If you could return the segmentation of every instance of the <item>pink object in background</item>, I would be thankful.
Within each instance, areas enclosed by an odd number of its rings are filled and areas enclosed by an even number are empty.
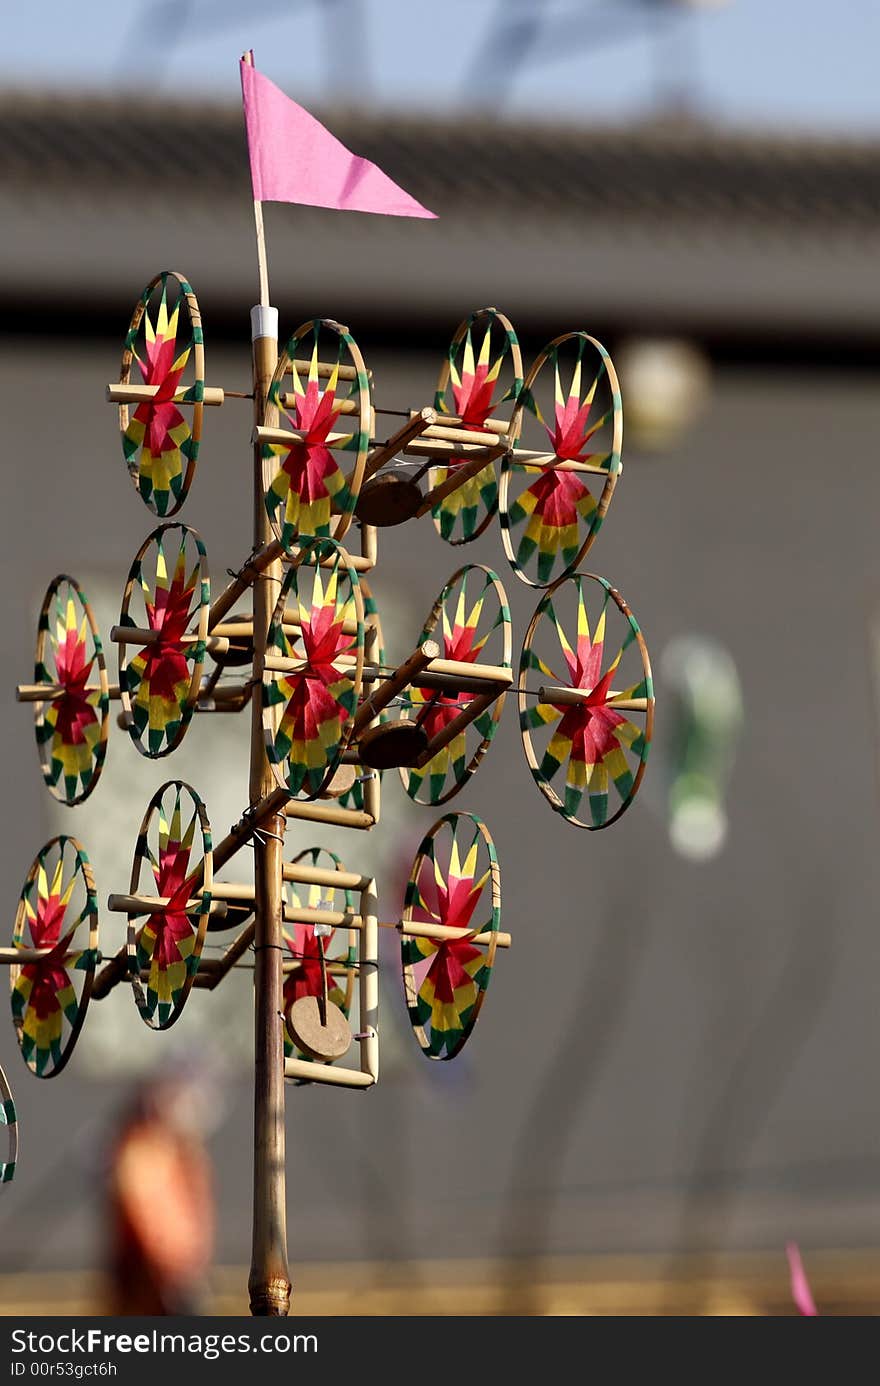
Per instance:
[[[801,1315],[806,1316],[818,1316],[818,1311],[815,1304],[797,1244],[790,1241],[786,1247],[786,1251],[790,1272],[792,1297]]]
[[[334,209],[433,219],[435,214],[422,206],[369,160],[353,154],[312,116],[243,58],[241,62],[242,92],[254,197],[256,201],[282,201]]]

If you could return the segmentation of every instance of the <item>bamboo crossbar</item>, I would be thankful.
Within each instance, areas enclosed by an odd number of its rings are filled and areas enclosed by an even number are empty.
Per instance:
[[[147,403],[153,400],[161,387],[157,385],[114,383],[106,386],[106,400],[114,404],[128,404]],[[171,398],[175,404],[192,404],[199,403],[213,408],[223,405],[226,393],[222,387],[204,387],[202,398],[198,400],[187,398],[191,387],[180,387]]]
[[[256,426],[253,431],[252,442],[258,446],[273,445],[287,447],[307,443],[309,438],[308,430],[289,427],[285,429],[265,426]],[[338,448],[345,449],[351,446],[352,434],[331,432],[321,439],[321,445],[331,449]]]
[[[18,684],[16,688],[16,701],[24,703],[46,701],[51,701],[63,695],[69,691],[65,685],[59,684]],[[101,684],[87,684],[80,690],[83,694],[102,693]],[[109,685],[108,694],[111,700],[118,700],[120,696],[119,685]]]
[[[332,928],[349,928],[359,930],[365,926],[361,914],[347,911],[337,911],[314,908],[285,905],[283,909],[283,918],[287,923],[324,924]]]
[[[284,1078],[293,1078],[332,1085],[366,1089],[374,1085],[376,1080],[371,1074],[356,1070],[341,1068],[327,1064],[289,1058],[284,1061]]]
[[[443,422],[431,426],[425,430],[425,438],[451,442],[457,447],[462,444],[466,445],[499,447],[506,451],[507,445],[506,440],[493,431],[483,431],[472,426],[462,425],[458,427],[449,427]]]
[[[553,452],[543,452],[515,447],[511,451],[511,463],[520,466],[538,471],[545,470],[594,474],[607,478],[610,474],[608,468],[571,459],[559,459]],[[621,464],[618,476],[623,471]]]
[[[370,878],[352,872],[312,866],[301,863],[285,863],[282,872],[283,880],[297,884],[316,885],[332,888],[346,889],[360,892],[368,887]]]
[[[310,801],[289,799],[283,810],[287,817],[336,826],[340,826],[368,830],[374,826],[377,820],[376,814],[368,809],[360,810],[343,808],[331,803],[321,803]]]
[[[538,690],[538,701],[547,705],[572,706],[587,703],[592,695],[593,690],[548,686],[541,686]],[[625,711],[646,711],[650,701],[647,697],[635,698],[623,698],[612,691],[605,699],[602,705],[609,706]]]
[[[392,922],[380,921],[379,927],[393,929],[406,936],[419,937],[439,942],[465,939],[476,944],[487,945],[494,939],[499,948],[510,948],[512,944],[512,935],[506,932],[486,930],[475,934],[465,928],[455,928],[418,921],[404,921]]]
[[[110,639],[112,643],[145,646],[161,643],[163,639],[163,631],[159,629],[150,629],[124,625],[113,625],[110,630]],[[208,634],[205,642],[208,653],[219,655],[228,653],[230,641],[226,638]],[[196,634],[185,634],[175,639],[172,643],[184,646],[192,646],[198,643],[200,637]]]
[[[124,913],[130,915],[149,915],[166,911],[171,904],[171,897],[156,896],[145,894],[109,894],[106,908],[113,913]],[[201,912],[201,897],[193,897],[174,907],[176,913],[196,914]],[[227,901],[221,898],[211,900],[209,913],[214,916],[226,917],[227,912]]]
[[[230,621],[222,621],[213,628],[213,633],[231,640],[250,640],[253,636],[253,623],[251,617],[245,615]],[[281,626],[285,630],[300,630],[303,625],[302,617],[292,609],[285,609]],[[358,629],[357,622],[349,619],[344,621],[341,626],[342,633],[349,635],[356,635]]]
[[[0,948],[0,965],[21,965],[38,962],[52,954],[55,950],[51,948],[18,948],[13,946],[9,948]]]
[[[480,425],[466,424],[461,417],[438,412],[437,417],[439,427],[450,430],[457,429],[473,430],[477,427],[480,431],[505,438],[509,436],[511,428],[511,421],[487,419]],[[412,417],[419,411],[410,411]],[[443,436],[441,433],[435,436]]]
[[[382,466],[403,450],[414,440],[432,426],[437,418],[436,411],[429,406],[416,413],[382,444],[371,451],[367,457],[364,474],[364,482],[380,470]]]
[[[316,365],[310,360],[296,359],[294,363],[298,374],[307,378],[310,372],[316,368],[317,378],[322,379],[330,379],[336,373],[338,380],[356,381],[358,377],[357,368],[340,363],[327,363],[318,361]],[[368,379],[372,380],[372,371],[368,369],[367,374]]]
[[[513,672],[509,667],[436,658],[431,661],[427,672],[432,675],[444,675],[454,679],[463,678],[486,681],[507,688],[513,681]]]
[[[484,465],[507,450],[507,443],[503,440],[488,445],[463,443],[458,444],[437,439],[416,438],[402,450],[408,455],[433,459],[443,462],[451,457],[458,457],[483,461]]]

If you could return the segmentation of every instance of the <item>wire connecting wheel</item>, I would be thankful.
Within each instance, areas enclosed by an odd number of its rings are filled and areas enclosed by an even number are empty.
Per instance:
[[[22,962],[10,966],[11,1005],[13,1024],[25,1063],[38,1078],[55,1077],[67,1064],[84,1022],[98,958],[98,908],[94,877],[84,848],[74,837],[54,837],[40,850],[28,873],[22,889],[14,926],[13,947],[23,952]]]
[[[262,686],[263,720],[267,754],[279,783],[293,795],[315,798],[327,787],[347,746],[362,685],[365,637],[364,608],[357,575],[341,546],[329,539],[314,539],[302,548],[285,577],[269,629]]]
[[[278,362],[269,391],[269,403],[278,407],[282,421],[278,439],[263,444],[263,473],[267,510],[277,537],[289,549],[299,537],[330,536],[341,539],[349,527],[360,490],[372,432],[372,409],[369,377],[359,349],[346,328],[330,320],[313,320],[302,325],[291,337]]]
[[[449,813],[437,821],[420,844],[408,882],[401,925],[403,983],[414,1036],[425,1054],[432,1059],[452,1059],[460,1052],[472,1032],[482,1006],[494,962],[501,911],[500,871],[493,841],[483,821],[473,814]],[[465,930],[463,935],[453,938],[408,935],[408,924],[444,929]]]
[[[119,420],[124,456],[133,484],[146,505],[162,518],[177,513],[186,499],[194,475],[202,428],[205,364],[201,317],[196,297],[189,283],[174,271],[164,271],[150,281],[136,305],[125,340],[120,377],[120,384],[142,383],[156,392],[148,402],[119,405]],[[189,424],[178,406],[179,402],[193,409]],[[134,362],[141,380],[134,382],[130,379]]]
[[[518,576],[531,587],[543,587],[577,569],[595,539],[611,501],[620,470],[623,433],[623,415],[619,384],[613,364],[603,345],[582,331],[558,337],[540,353],[527,377],[514,410],[513,422],[519,442],[514,452],[502,458],[499,499],[502,539],[507,557]]]
[[[40,763],[45,783],[55,798],[71,807],[84,801],[97,784],[105,758],[109,731],[109,688],[101,639],[92,609],[75,578],[59,574],[48,587],[40,612],[35,657],[35,684],[46,686],[46,700],[35,703],[35,730]]]
[[[210,583],[206,551],[199,533],[177,522],[161,526],[148,537],[133,561],[124,592],[120,621],[114,637],[120,639],[119,676],[122,703],[130,735],[140,753],[152,759],[168,755],[181,743],[198,701],[205,656],[210,599]]]
[[[295,919],[295,915],[322,911],[335,921],[339,914],[353,915],[356,909],[353,891],[322,883],[289,882],[285,884],[284,914],[289,926],[283,930],[286,972],[283,993],[286,1022],[284,1040],[285,1056],[314,1057],[294,1044],[291,1017],[294,1005],[303,998],[316,998],[322,1008],[335,1007],[347,1021],[350,1015],[357,969],[357,930],[315,920]],[[313,846],[293,858],[292,868],[302,866],[340,872],[345,870],[339,857],[327,849]]]
[[[0,1066],[0,1126],[6,1127],[6,1159],[0,1159],[0,1184],[9,1182],[14,1178],[18,1153],[18,1126],[16,1109],[11,1088],[2,1066]]]
[[[518,339],[510,321],[494,308],[483,308],[470,315],[456,330],[439,376],[434,404],[441,426],[446,415],[460,419],[463,429],[486,431],[488,442],[505,439],[512,445],[515,435],[510,412],[523,384],[522,357]],[[485,468],[431,508],[437,532],[449,543],[459,545],[470,542],[484,532],[498,509],[498,491],[494,462],[489,462]],[[469,459],[463,454],[430,470],[431,489],[441,484]],[[498,417],[498,411],[508,404],[506,417]]]
[[[442,658],[464,664],[489,664],[510,669],[512,652],[512,626],[506,592],[496,572],[482,565],[472,564],[462,566],[446,584],[434,604],[419,638],[420,644],[432,638],[440,645]],[[506,696],[502,690],[495,700],[461,730],[421,768],[400,768],[401,781],[410,797],[420,804],[439,805],[451,799],[477,770],[495,734]],[[480,694],[459,687],[448,692],[413,685],[402,696],[404,718],[415,722],[426,734],[428,743],[449,729]]]
[[[197,972],[212,903],[213,863],[211,831],[205,807],[197,792],[182,781],[169,781],[158,789],[149,804],[138,835],[131,875],[131,896],[146,894],[144,906],[137,914],[129,913],[127,941],[128,966],[136,1004],[143,1020],[153,1029],[168,1030],[180,1016]],[[147,919],[138,927],[145,913]]]
[[[568,821],[582,828],[601,829],[616,821],[635,798],[643,776],[653,730],[654,696],[649,654],[638,623],[621,595],[603,578],[585,573],[558,580],[541,599],[527,631],[520,661],[518,695],[522,741],[531,773],[547,801]],[[586,805],[590,811],[588,820],[579,816]],[[612,785],[618,803],[609,802]]]

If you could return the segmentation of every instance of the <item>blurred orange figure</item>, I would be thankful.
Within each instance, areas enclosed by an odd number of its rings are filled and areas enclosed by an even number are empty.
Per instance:
[[[111,1151],[108,1173],[111,1313],[119,1315],[159,1315],[203,1313],[207,1275],[213,1256],[215,1220],[212,1169],[202,1137],[203,1096],[194,1080],[163,1076],[150,1082],[123,1119]]]

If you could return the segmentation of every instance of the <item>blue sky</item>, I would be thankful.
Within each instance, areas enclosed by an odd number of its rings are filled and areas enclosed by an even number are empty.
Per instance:
[[[513,73],[508,63],[489,62],[484,78],[474,76],[473,65],[490,32],[501,0],[123,0],[44,1],[38,5],[16,1],[0,50],[0,81],[6,88],[140,89],[152,85],[158,92],[238,98],[237,57],[245,47],[254,46],[258,65],[291,95],[306,103],[463,110],[482,94],[487,107],[510,114],[620,120],[650,111],[658,90],[667,96],[683,86],[691,104],[723,123],[880,134],[880,86],[876,74],[880,43],[880,4],[871,0],[729,0],[668,27],[665,37],[650,39],[648,22],[631,18],[635,0],[531,0],[531,10],[546,14],[542,52]],[[529,0],[505,0],[507,15],[528,14]]]

